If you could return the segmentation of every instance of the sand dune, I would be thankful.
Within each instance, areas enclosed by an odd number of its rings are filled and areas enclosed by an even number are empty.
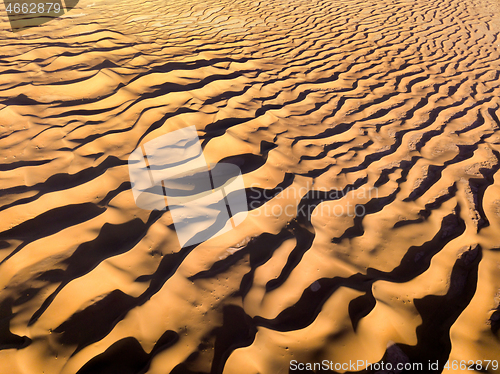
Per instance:
[[[500,24],[494,19],[500,8],[495,0],[407,0],[167,1],[80,1],[72,11],[40,26],[13,33],[2,4],[0,34],[0,374],[178,373],[273,374],[290,372],[290,361],[302,363],[355,361],[423,364],[439,361],[439,372],[474,372],[442,368],[448,360],[500,360]],[[139,145],[175,130],[195,125],[208,163],[229,162],[241,167],[250,208],[249,217],[232,231],[197,245],[180,248],[169,211],[145,211],[134,204],[127,164],[128,157]]]

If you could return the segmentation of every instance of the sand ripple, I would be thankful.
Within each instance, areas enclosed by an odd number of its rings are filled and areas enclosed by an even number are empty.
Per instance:
[[[500,351],[500,180],[500,26],[493,20],[498,7],[494,2],[470,0],[395,0],[179,1],[85,1],[59,19],[13,34],[3,11],[0,50],[0,318],[0,373],[121,373],[222,373],[226,374],[287,373],[290,360],[302,362],[365,360],[414,362],[498,359]],[[140,143],[191,124],[197,127],[208,162],[232,161],[242,168],[252,211],[249,218],[232,233],[180,250],[169,213],[141,210],[134,205],[127,167],[128,156]],[[356,206],[363,215],[348,214]]]

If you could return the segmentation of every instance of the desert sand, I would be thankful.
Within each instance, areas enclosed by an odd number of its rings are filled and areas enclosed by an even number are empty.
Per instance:
[[[439,362],[439,370],[413,370],[424,373],[471,373],[480,371],[444,368],[445,362],[500,360],[500,23],[494,19],[500,12],[498,0],[268,0],[185,0],[161,1],[81,0],[73,10],[45,24],[13,33],[3,3],[0,12],[0,374],[194,374],[273,374],[297,372],[289,364],[328,362],[342,364],[352,361],[406,363]],[[251,206],[248,217],[233,230],[199,244],[180,248],[169,211],[140,209],[134,202],[127,163],[128,156],[144,142],[194,124],[208,163],[230,162],[240,166]],[[491,366],[484,372],[500,373]]]

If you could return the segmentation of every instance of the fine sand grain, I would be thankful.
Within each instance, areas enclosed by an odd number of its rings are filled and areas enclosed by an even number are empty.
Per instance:
[[[442,370],[446,360],[500,360],[500,29],[498,0],[202,0],[81,0],[71,12],[40,26],[13,33],[3,3],[0,10],[0,374],[194,374],[289,374],[290,361],[346,363],[355,360],[413,363],[439,361],[439,372],[474,373],[470,370]],[[208,163],[233,162],[241,168],[251,208],[248,218],[231,232],[181,250],[169,212],[142,210],[135,205],[128,172],[127,157],[142,143],[174,130],[195,125]]]

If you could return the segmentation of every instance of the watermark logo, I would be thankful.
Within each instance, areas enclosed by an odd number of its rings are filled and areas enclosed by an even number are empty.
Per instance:
[[[17,32],[29,28],[38,26],[61,16],[72,9],[78,4],[79,0],[4,0],[5,9],[7,13],[11,26],[12,32]]]
[[[181,247],[197,244],[232,230],[246,218],[248,209],[244,183],[241,171],[236,165],[225,163],[210,165],[206,162],[195,127],[191,126],[158,137],[141,145],[131,153],[128,160],[129,172],[135,202],[138,207],[148,210],[164,210],[168,206]]]

